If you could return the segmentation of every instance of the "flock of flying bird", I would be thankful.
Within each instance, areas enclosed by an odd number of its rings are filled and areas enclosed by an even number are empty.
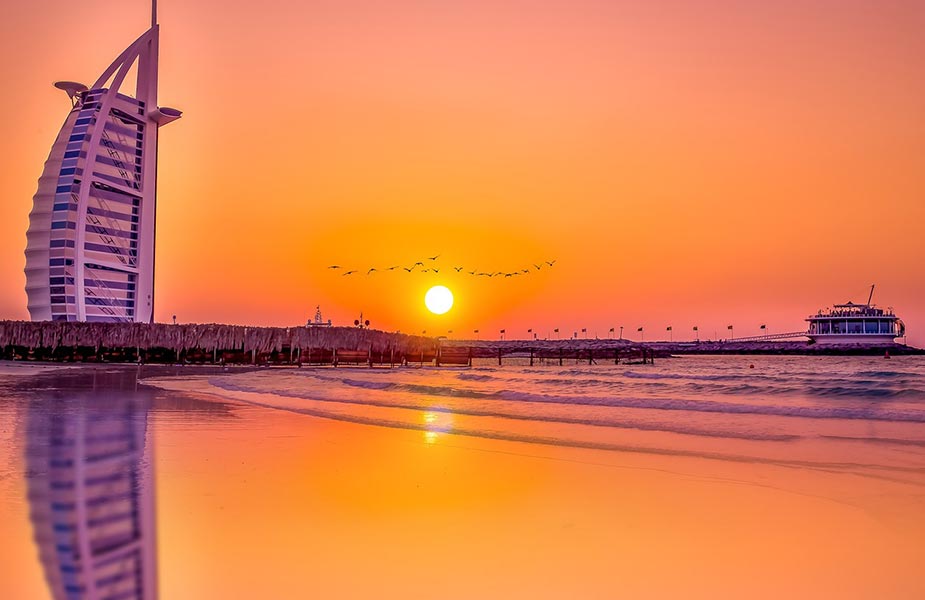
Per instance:
[[[424,261],[417,261],[408,268],[401,265],[396,265],[385,268],[370,267],[366,272],[367,276],[382,271],[395,271],[402,270],[408,273],[414,272],[439,274],[444,269],[438,268],[436,262],[440,255],[426,258],[432,266],[426,267]],[[530,274],[530,267],[523,268],[508,272],[504,271],[479,271],[475,269],[467,270],[461,266],[455,266],[445,270],[452,270],[459,274],[465,270],[470,276],[483,277],[503,277],[508,278]],[[531,264],[536,271],[552,268],[557,261],[554,259]],[[339,265],[330,265],[327,269],[344,271],[341,276],[349,276],[363,272],[357,269],[347,270]]]

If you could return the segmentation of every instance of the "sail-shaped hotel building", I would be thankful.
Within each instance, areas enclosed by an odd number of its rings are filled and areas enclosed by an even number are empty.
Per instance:
[[[59,82],[54,85],[68,94],[72,106],[47,159],[34,199],[27,238],[25,275],[29,314],[34,321],[153,322],[155,224],[158,129],[181,116],[178,110],[157,106],[159,29],[154,2],[151,27],[116,58],[91,87],[75,82]]]

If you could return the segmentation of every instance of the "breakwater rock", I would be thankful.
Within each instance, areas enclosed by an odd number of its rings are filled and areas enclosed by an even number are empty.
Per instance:
[[[436,341],[432,338],[353,327],[260,327],[214,324],[176,324],[52,322],[0,321],[0,348],[13,347],[32,349],[84,348],[167,349],[177,352],[195,349],[210,351],[231,350],[262,353],[298,349],[331,349],[382,352],[394,351],[410,354],[433,350]]]

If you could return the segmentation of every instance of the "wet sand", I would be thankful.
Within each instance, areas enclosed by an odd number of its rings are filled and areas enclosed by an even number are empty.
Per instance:
[[[149,418],[155,439],[160,597],[165,599],[351,597],[476,598],[750,597],[917,598],[925,596],[925,492],[921,473],[879,478],[838,470],[825,470],[541,445],[346,423],[246,404],[209,394],[203,378],[161,379]],[[3,403],[0,433],[0,553],[2,598],[47,598],[31,535],[17,462],[17,400]]]

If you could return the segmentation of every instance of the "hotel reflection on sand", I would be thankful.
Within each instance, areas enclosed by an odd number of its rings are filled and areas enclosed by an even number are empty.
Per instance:
[[[51,596],[55,599],[155,599],[157,594],[154,488],[146,401],[128,396],[89,394],[33,403],[29,409],[25,464],[30,512],[35,541]]]

